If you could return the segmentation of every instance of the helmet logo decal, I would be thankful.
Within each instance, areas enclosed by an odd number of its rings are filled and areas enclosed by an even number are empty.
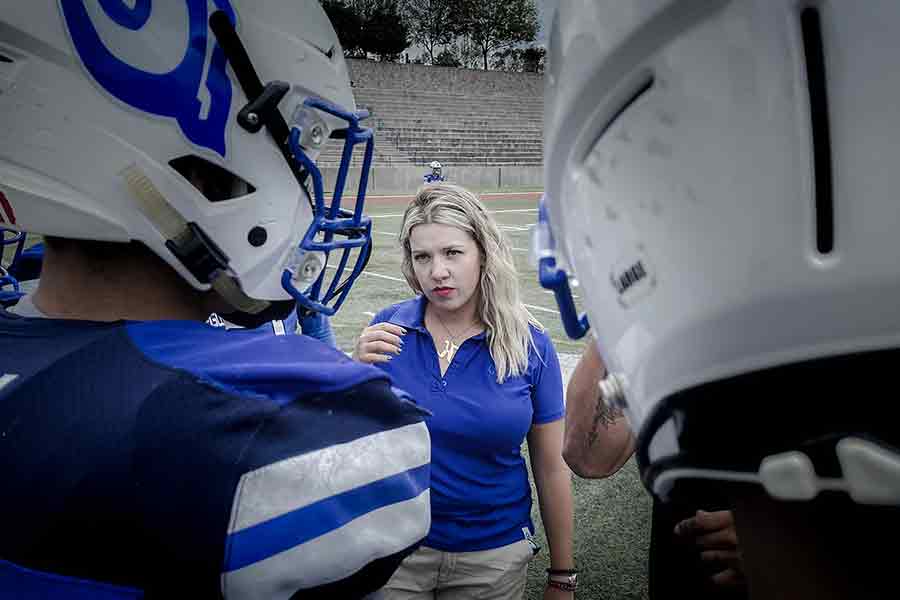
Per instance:
[[[186,48],[177,65],[164,72],[152,72],[136,66],[121,56],[134,55],[136,42],[156,43],[147,54],[150,59],[170,54],[169,49],[149,34],[141,36],[153,17],[152,0],[59,0],[64,20],[74,46],[85,68],[101,87],[121,102],[147,113],[175,119],[183,135],[195,145],[209,149],[224,157],[226,153],[225,131],[231,105],[232,87],[227,75],[225,54],[208,28],[208,0],[184,0],[184,16],[187,21]],[[228,0],[212,0],[213,4],[228,15],[233,24],[237,20]],[[176,3],[167,0],[157,7],[157,13],[172,12]]]
[[[16,224],[16,218],[12,206],[5,195],[0,190],[0,223]]]
[[[612,278],[614,287],[620,295],[624,294],[631,287],[646,277],[646,269],[640,259],[623,272]]]
[[[656,275],[653,267],[648,257],[639,247],[636,253],[622,258],[614,264],[610,274],[610,280],[617,293],[620,305],[625,308],[629,308],[652,292],[656,285]]]

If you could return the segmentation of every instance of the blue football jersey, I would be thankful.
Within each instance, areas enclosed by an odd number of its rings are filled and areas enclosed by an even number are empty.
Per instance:
[[[0,594],[18,598],[359,598],[383,585],[403,559],[423,540],[430,527],[429,494],[430,442],[421,409],[393,388],[383,371],[350,360],[340,352],[305,336],[274,336],[270,330],[229,330],[186,321],[96,323],[87,321],[22,318],[0,310],[0,458],[5,474],[0,506],[6,522],[0,540]]]

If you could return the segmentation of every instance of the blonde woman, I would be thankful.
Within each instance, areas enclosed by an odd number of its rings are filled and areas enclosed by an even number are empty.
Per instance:
[[[405,212],[400,235],[403,276],[418,296],[380,311],[358,339],[354,351],[355,359],[380,366],[418,403],[432,412],[428,425],[432,438],[431,494],[432,526],[424,545],[407,558],[385,588],[387,599],[521,599],[524,590],[528,563],[534,554],[531,489],[521,447],[526,436],[552,562],[544,598],[571,600],[576,583],[572,552],[573,517],[570,473],[562,458],[564,404],[560,369],[552,341],[520,301],[516,271],[509,247],[495,222],[475,195],[456,185],[438,184],[422,188]]]

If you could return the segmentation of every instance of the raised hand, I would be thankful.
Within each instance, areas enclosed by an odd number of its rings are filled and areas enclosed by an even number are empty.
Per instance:
[[[403,346],[402,336],[406,335],[406,330],[399,326],[388,322],[382,322],[365,328],[355,342],[352,359],[365,363],[387,362],[395,355],[399,355]]]

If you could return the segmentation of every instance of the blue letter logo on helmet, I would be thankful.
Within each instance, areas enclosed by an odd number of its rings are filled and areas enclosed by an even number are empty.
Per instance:
[[[134,47],[130,39],[147,26],[153,8],[150,0],[60,0],[61,9],[74,46],[85,67],[98,84],[120,101],[145,112],[175,119],[189,142],[216,152],[224,157],[226,153],[225,130],[230,109],[232,90],[226,71],[226,57],[217,43],[212,44],[211,57],[207,63],[208,43],[215,41],[208,28],[207,0],[186,0],[183,7],[187,14],[187,47],[178,65],[166,72],[156,73],[138,68],[122,60],[123,50]],[[144,39],[158,43],[145,53],[149,57],[165,55],[168,49],[148,34]],[[228,0],[214,0],[214,4],[235,23],[235,14]],[[160,10],[170,9],[177,3],[172,0],[164,0],[165,4]],[[102,25],[92,20],[91,14],[98,15],[96,21],[104,19]]]

